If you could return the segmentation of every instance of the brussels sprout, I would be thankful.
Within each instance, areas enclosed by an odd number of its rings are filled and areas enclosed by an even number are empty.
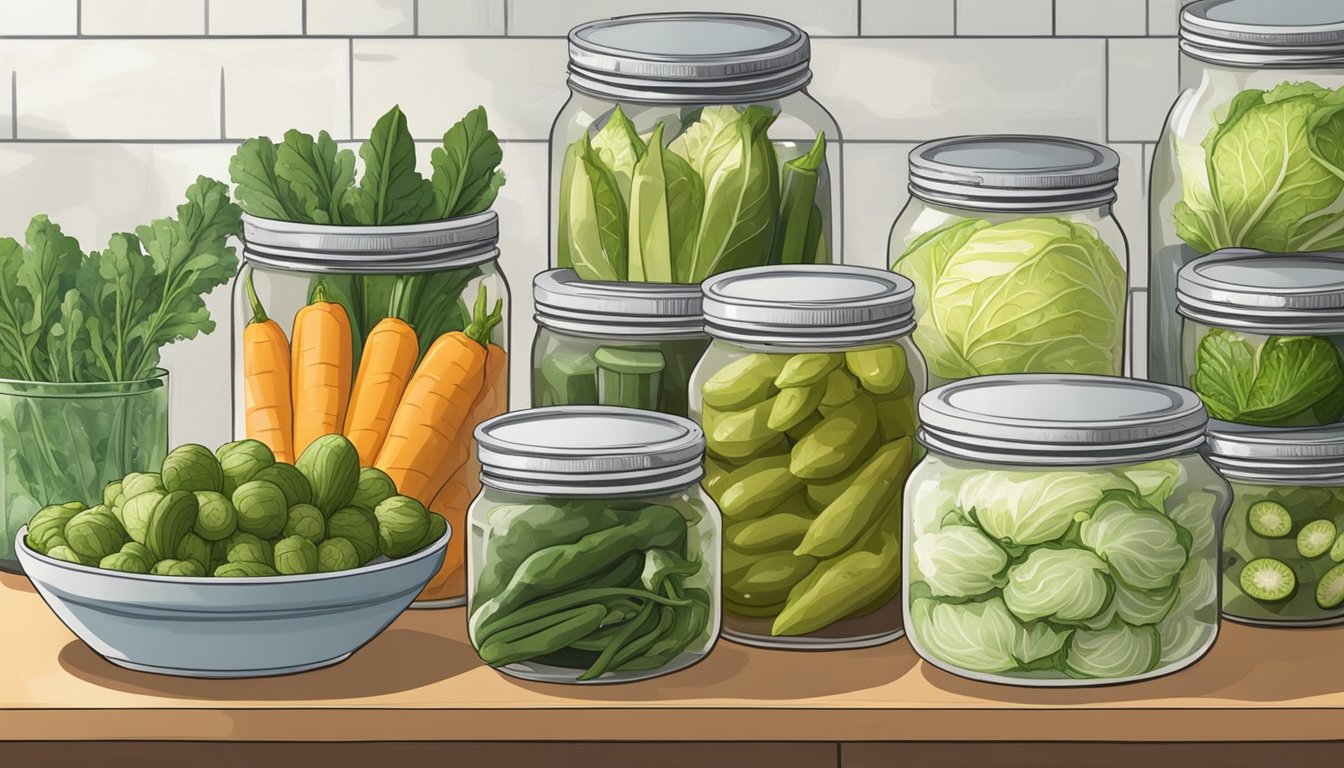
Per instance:
[[[193,560],[201,565],[204,571],[209,572],[214,561],[212,544],[195,533],[187,533],[181,540],[176,551],[177,558],[183,560]]]
[[[1082,523],[1078,533],[1082,543],[1097,553],[1108,563],[1113,574],[1128,585],[1141,589],[1163,589],[1172,584],[1186,562],[1190,538],[1187,532],[1183,543],[1180,528],[1164,515],[1144,507],[1128,494],[1112,494],[1096,507],[1089,519]]]
[[[122,504],[113,508],[113,513],[122,524],[130,538],[140,543],[145,543],[148,528],[155,509],[167,494],[161,490],[150,490],[132,497],[128,497]]]
[[[1044,618],[1065,622],[1081,621],[1095,616],[1108,606],[1114,587],[1107,574],[1106,564],[1092,552],[1083,549],[1065,548],[1059,549],[1041,548],[1032,550],[1023,562],[1009,568],[1002,597],[1010,611],[1023,622]]]
[[[275,544],[274,551],[275,568],[280,574],[289,575],[312,573],[317,571],[318,563],[318,551],[316,546],[308,539],[298,535],[293,535],[280,540]]]
[[[916,598],[911,602],[910,611],[915,637],[919,638],[922,649],[950,664],[965,670],[992,673],[1008,671],[1017,667],[1018,663],[1013,654],[1016,636],[1021,627],[1013,618],[1001,598],[995,597],[983,602],[960,603],[944,603],[928,598]]]
[[[318,554],[318,570],[322,572],[332,572],[353,569],[360,565],[358,553],[355,547],[347,538],[340,537],[325,539],[317,548]]]
[[[269,566],[273,563],[273,548],[271,543],[261,539],[251,533],[239,532],[226,541],[228,545],[225,559],[231,563],[246,562],[259,563]]]
[[[67,545],[58,545],[53,547],[45,554],[49,557],[54,559],[82,565],[92,565]]]
[[[386,473],[374,467],[366,467],[360,470],[355,492],[349,504],[353,506],[358,506],[372,511],[382,501],[398,493],[394,483]]]
[[[129,573],[144,574],[149,572],[149,568],[142,559],[135,555],[119,551],[108,555],[99,561],[98,567],[103,569]]]
[[[276,463],[257,472],[251,479],[269,482],[277,486],[284,493],[287,506],[291,507],[298,504],[312,504],[313,495],[311,486],[307,478],[293,465],[285,463]]]
[[[1002,572],[1008,563],[1008,554],[974,526],[955,525],[919,537],[914,543],[912,564],[935,596],[974,597],[1004,585]]]
[[[120,550],[122,554],[130,555],[138,558],[144,563],[145,573],[153,565],[156,559],[147,547],[137,542],[132,541],[124,543]]]
[[[199,508],[195,495],[188,491],[175,491],[166,494],[155,507],[146,531],[144,545],[160,560],[167,559],[175,555],[182,538],[193,529]]]
[[[341,434],[328,434],[317,438],[305,449],[296,462],[296,466],[310,482],[313,493],[313,502],[327,517],[349,504],[355,493],[358,484],[360,472],[358,452],[350,441]]]
[[[288,537],[296,535],[301,536],[316,545],[325,538],[326,521],[320,510],[310,504],[296,504],[289,509],[287,521],[281,535]]]
[[[122,481],[122,495],[128,500],[143,493],[151,491],[165,491],[160,475],[156,473],[141,473],[131,472]]]
[[[1032,622],[1025,626],[1018,626],[1011,644],[1011,654],[1024,667],[1035,668],[1035,663],[1048,659],[1058,653],[1070,639],[1070,631],[1058,629],[1043,621]]]
[[[162,462],[161,477],[165,490],[170,491],[182,490],[191,491],[211,491],[220,492],[223,488],[223,473],[219,461],[209,449],[197,444],[184,444],[172,450]]]
[[[419,501],[405,496],[393,496],[378,504],[374,511],[378,524],[379,550],[389,558],[398,558],[415,551],[423,540],[428,531],[428,519],[429,513]]]
[[[261,563],[245,561],[231,562],[222,564],[215,569],[213,575],[219,578],[243,578],[275,576],[279,574],[271,566]]]
[[[275,463],[274,455],[268,446],[258,440],[246,439],[225,444],[216,451],[216,456],[221,466],[223,476],[222,493],[230,498],[238,487],[249,480],[259,471]]]
[[[1059,539],[1074,521],[1075,514],[1088,512],[1098,505],[1107,490],[1134,490],[1129,480],[1106,470],[1062,470],[1043,473],[1027,471],[1002,470],[975,473],[965,479],[958,490],[957,505],[962,510],[973,510],[981,528],[993,538],[1011,545],[1020,546],[1038,544]]]
[[[327,521],[327,536],[344,538],[354,545],[358,554],[358,564],[365,564],[379,553],[379,523],[373,512],[359,507],[347,506],[336,511]]]
[[[445,518],[435,513],[428,514],[428,522],[426,535],[419,545],[416,549],[423,549],[435,543],[447,533],[448,529],[448,525]]]
[[[1065,659],[1068,673],[1073,677],[1117,680],[1147,673],[1158,665],[1161,655],[1161,640],[1155,628],[1150,626],[1134,627],[1122,623],[1109,628],[1097,631],[1078,630],[1072,636]]]
[[[126,537],[126,533],[120,522],[101,506],[77,513],[66,525],[64,535],[69,547],[86,560],[95,562],[110,554],[119,550]]]
[[[50,549],[58,545],[67,545],[64,534],[64,530],[68,522],[80,512],[60,505],[52,505],[43,508],[30,521],[28,527],[27,542],[29,547],[42,554],[49,554]]]
[[[283,530],[288,518],[288,509],[283,492],[275,485],[266,481],[252,480],[241,484],[233,494],[232,499],[237,517],[237,525],[240,531],[253,534],[264,539],[272,539],[278,536]]]
[[[111,509],[124,500],[123,486],[122,481],[113,481],[105,486],[102,496],[102,501],[104,505]]]
[[[205,569],[196,560],[162,559],[154,564],[150,571],[153,575],[188,577],[203,577],[207,575]]]
[[[199,491],[195,493],[198,505],[198,513],[194,528],[195,533],[207,541],[218,541],[226,539],[234,533],[237,527],[237,519],[235,510],[231,501],[220,493],[212,491]]]

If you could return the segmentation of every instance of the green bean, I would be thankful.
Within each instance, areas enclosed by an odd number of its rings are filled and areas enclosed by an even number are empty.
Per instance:
[[[567,592],[531,602],[512,612],[497,614],[498,618],[492,622],[487,619],[481,622],[474,628],[473,636],[478,643],[486,642],[493,635],[505,629],[536,620],[551,614],[577,606],[602,603],[604,612],[612,599],[628,597],[669,605],[677,605],[685,602],[670,599],[643,589],[615,588],[592,588]]]
[[[599,605],[585,605],[563,613],[548,615],[534,624],[515,626],[519,636],[499,637],[486,641],[480,645],[478,655],[490,666],[501,666],[535,658],[567,647],[576,640],[590,634],[606,617],[606,609]],[[523,632],[537,626],[535,631]]]
[[[654,602],[647,602],[636,617],[622,625],[621,631],[615,635],[591,667],[578,677],[579,682],[595,679],[605,673],[612,664],[616,654],[638,634],[646,621],[653,616],[655,606]]]

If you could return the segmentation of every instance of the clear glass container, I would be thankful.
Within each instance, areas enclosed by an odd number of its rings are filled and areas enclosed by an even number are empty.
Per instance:
[[[691,411],[704,427],[708,445],[705,486],[724,512],[724,635],[737,642],[765,647],[823,649],[864,647],[900,637],[900,488],[917,459],[915,405],[925,386],[925,367],[909,336],[913,326],[912,285],[901,276],[867,267],[813,266],[746,268],[704,283],[706,329],[713,340],[691,379]]]
[[[1337,254],[1271,254],[1243,249],[1228,249],[1190,261],[1178,274],[1177,295],[1178,312],[1184,319],[1181,378],[1203,399],[1213,419],[1256,426],[1317,426],[1344,422],[1344,258]]]
[[[720,523],[718,510],[699,485],[705,438],[697,425],[681,417],[608,406],[565,406],[521,411],[492,419],[477,429],[484,488],[471,507],[468,520],[469,636],[481,659],[505,674],[525,679],[561,683],[622,682],[666,674],[694,664],[710,652],[719,635]]]
[[[931,386],[980,375],[1049,372],[1119,375],[1123,367],[1127,282],[1128,244],[1113,214],[1119,158],[1110,148],[1071,139],[1043,136],[972,136],[938,140],[917,146],[910,154],[910,199],[895,221],[888,246],[892,269],[910,278],[916,285],[915,303],[918,326],[913,336],[928,364]]]
[[[479,488],[472,431],[479,422],[508,409],[508,286],[498,266],[498,217],[492,210],[477,215],[420,224],[374,227],[305,224],[263,219],[244,214],[242,265],[234,287],[234,435],[267,442],[278,460],[293,462],[313,439],[325,433],[343,433],[356,445],[362,466],[386,471],[400,493],[417,499],[447,519],[453,531],[462,531],[467,507]],[[436,411],[433,424],[420,424],[426,412],[402,400],[431,358],[455,355],[454,350],[466,350],[449,368],[462,368],[462,381],[453,394],[469,401]],[[453,536],[443,568],[412,607],[446,607],[465,601],[465,551],[461,536]],[[415,432],[426,425],[436,438],[428,441],[396,438]],[[367,354],[376,343],[380,354]]]
[[[1168,116],[1154,156],[1150,193],[1150,259],[1148,301],[1148,378],[1181,385],[1181,334],[1175,296],[1178,270],[1193,258],[1227,247],[1245,247],[1277,252],[1344,250],[1344,160],[1315,150],[1317,137],[1341,119],[1327,99],[1339,100],[1344,83],[1344,3],[1273,0],[1200,0],[1184,7],[1180,24],[1180,94]],[[1256,135],[1255,125],[1279,124],[1279,138]]]
[[[612,405],[662,412],[683,417],[688,415],[687,395],[691,373],[708,345],[700,309],[701,290],[696,286],[581,281],[571,269],[543,271],[534,279],[534,302],[537,331],[532,352],[532,406],[577,405]]]
[[[1344,622],[1344,426],[1301,429],[1274,429],[1215,423],[1209,427],[1208,458],[1230,482],[1235,496],[1223,532],[1222,615],[1238,622],[1270,626],[1321,626]]]
[[[552,266],[574,268],[583,280],[696,283],[717,272],[772,263],[824,263],[841,260],[840,132],[833,118],[805,89],[811,79],[809,38],[799,28],[778,20],[737,14],[672,13],[628,16],[584,24],[569,32],[569,99],[555,119],[550,144]]]
[[[978,680],[1028,686],[1075,686],[1140,680],[1172,672],[1196,662],[1212,645],[1218,630],[1220,527],[1231,496],[1227,484],[1199,453],[1208,416],[1196,395],[1183,389],[1116,377],[1017,375],[970,379],[931,391],[920,401],[921,439],[930,453],[911,475],[905,491],[905,617],[907,636],[922,659],[951,673]]]

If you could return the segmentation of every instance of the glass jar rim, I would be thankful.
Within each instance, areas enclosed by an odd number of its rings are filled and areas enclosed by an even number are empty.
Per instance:
[[[1327,252],[1276,254],[1245,248],[1228,248],[1197,258],[1182,266],[1178,273],[1176,291],[1177,311],[1186,318],[1209,325],[1253,332],[1306,334],[1344,332],[1344,254]]]
[[[150,376],[124,381],[72,382],[47,382],[0,378],[0,395],[21,396],[35,398],[72,398],[133,396],[167,387],[170,372],[161,367],[155,367]]]
[[[702,292],[698,285],[633,282],[588,281],[580,279],[573,269],[552,269],[537,274],[533,281],[534,317],[538,325],[558,331],[599,336],[690,337],[703,335]]]
[[[1206,455],[1210,462],[1230,479],[1262,484],[1277,483],[1285,484],[1344,485],[1344,424],[1295,428],[1261,427],[1211,420],[1208,426]]]
[[[975,210],[1002,211],[1066,211],[1100,207],[1116,201],[1120,159],[1114,150],[1098,144],[1065,137],[1017,134],[995,134],[950,137],[920,144],[909,152],[909,194],[925,201]]]
[[[1242,67],[1295,68],[1344,66],[1344,9],[1321,15],[1328,5],[1318,0],[1197,0],[1184,6],[1181,12],[1178,32],[1181,51],[1194,58],[1212,63]]]
[[[275,268],[314,272],[396,273],[405,272],[422,272],[476,265],[498,259],[498,213],[488,210],[467,216],[420,223],[380,226],[338,225],[282,221],[243,214],[243,258],[248,261]]]

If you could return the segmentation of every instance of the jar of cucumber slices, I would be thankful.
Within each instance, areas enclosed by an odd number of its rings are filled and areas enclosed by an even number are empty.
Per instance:
[[[1276,626],[1319,626],[1344,622],[1344,426],[1279,430],[1215,423],[1209,428],[1208,457],[1231,483],[1235,497],[1226,521],[1223,538],[1223,616],[1240,622]]]
[[[850,648],[880,644],[900,636],[900,503],[903,483],[918,455],[914,441],[916,400],[925,388],[925,366],[909,335],[914,326],[911,282],[897,274],[859,267],[784,265],[734,271],[703,284],[706,331],[713,340],[691,379],[690,407],[707,434],[706,487],[724,514],[723,595],[725,636],[744,644],[786,648]]]

